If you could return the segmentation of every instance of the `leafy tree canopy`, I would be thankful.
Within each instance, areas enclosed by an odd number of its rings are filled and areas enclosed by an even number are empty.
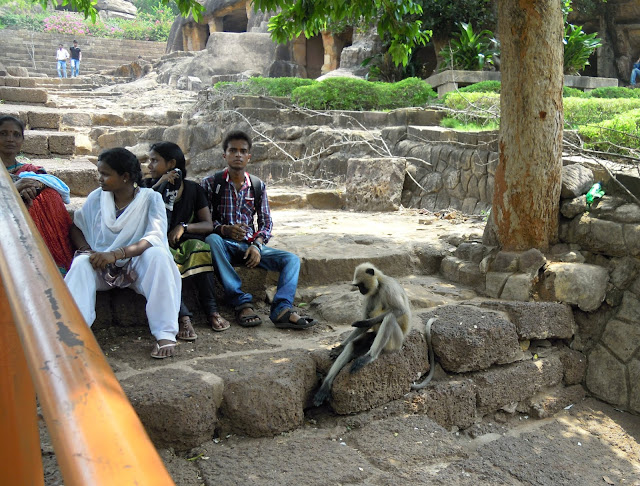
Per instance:
[[[84,14],[85,18],[90,17],[92,22],[95,24],[97,12],[95,6],[97,4],[97,0],[35,0],[45,9],[51,4],[55,7],[59,5],[65,6],[69,5],[75,10]],[[195,0],[174,0],[181,14],[186,17],[191,13],[196,21],[200,18],[204,8]],[[171,0],[159,0],[163,4],[169,6]]]
[[[284,43],[297,37],[302,34],[309,38],[329,29],[332,23],[346,22],[356,25],[360,23],[376,25],[378,34],[383,40],[389,44],[388,51],[396,65],[402,64],[406,66],[413,49],[426,44],[432,32],[422,29],[422,21],[418,18],[422,13],[421,0],[254,0],[254,6],[257,10],[281,12],[269,20],[269,29],[274,40],[279,43]]]
[[[420,17],[423,22],[425,28],[432,30],[434,37],[438,38],[443,37],[448,38],[453,31],[457,29],[460,22],[471,24],[480,29],[494,29],[496,24],[496,13],[494,7],[494,0],[418,0],[424,11]]]

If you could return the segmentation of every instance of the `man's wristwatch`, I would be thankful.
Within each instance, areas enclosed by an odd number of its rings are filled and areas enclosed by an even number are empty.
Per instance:
[[[188,224],[184,222],[180,223],[183,228],[183,229],[185,233],[187,232]]]
[[[263,244],[257,241],[253,241],[251,244],[251,245],[256,247],[259,251],[261,253],[263,248]]]

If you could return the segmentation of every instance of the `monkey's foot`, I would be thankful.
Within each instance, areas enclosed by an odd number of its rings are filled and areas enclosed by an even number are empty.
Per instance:
[[[319,406],[323,403],[328,399],[330,395],[330,391],[329,389],[322,386],[315,395],[313,401],[314,406]]]
[[[352,364],[350,369],[350,373],[354,373],[358,371],[362,368],[367,364],[373,361],[373,360],[370,355],[365,355],[356,359]]]

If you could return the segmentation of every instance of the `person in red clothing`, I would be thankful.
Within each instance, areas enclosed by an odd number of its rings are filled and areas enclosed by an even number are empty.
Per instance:
[[[69,231],[72,223],[61,194],[68,198],[68,189],[63,182],[51,175],[47,175],[43,168],[32,164],[20,162],[17,158],[24,141],[24,124],[17,118],[10,116],[0,116],[0,156],[4,167],[11,176],[21,197],[28,209],[29,213],[62,274],[65,275],[71,264],[73,253],[70,242]]]

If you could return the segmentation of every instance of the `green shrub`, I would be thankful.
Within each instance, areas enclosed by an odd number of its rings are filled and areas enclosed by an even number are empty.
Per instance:
[[[499,55],[499,48],[498,41],[493,37],[493,33],[488,30],[483,30],[477,33],[473,31],[473,26],[469,23],[459,22],[459,32],[453,33],[449,44],[440,51],[440,56],[444,59],[439,69],[456,69],[478,71],[490,66],[494,64],[494,57]]]
[[[602,88],[597,88],[589,92],[587,96],[594,98],[640,98],[640,90],[632,89],[624,87],[600,87]]]
[[[585,92],[579,89],[565,86],[563,88],[563,97],[569,97],[584,98],[588,96]]]
[[[423,106],[431,100],[438,98],[436,92],[424,81],[418,78],[407,78],[396,83],[377,83],[373,86],[379,91],[379,104],[378,109],[393,109],[402,107]]]
[[[377,83],[352,78],[341,78],[337,77],[327,79],[312,85],[299,87],[293,91],[292,100],[295,104],[311,109],[320,110],[349,110],[364,111],[377,109],[380,104],[379,90],[375,88]]]
[[[585,147],[590,149],[637,156],[637,151],[640,150],[640,108],[638,108],[618,115],[611,119],[595,124],[591,124],[579,127],[578,132],[585,140]]]
[[[483,126],[492,123],[498,123],[500,110],[500,95],[495,93],[477,92],[479,93],[470,93],[450,92],[444,99],[444,105],[449,108],[458,112],[448,116],[464,123],[474,123]]]
[[[564,110],[565,124],[572,128],[576,128],[582,125],[592,124],[596,124],[621,114],[640,107],[640,99],[616,99],[594,98],[564,98]]]
[[[498,121],[493,121],[487,120],[485,124],[472,123],[465,123],[455,118],[451,117],[444,117],[441,122],[441,126],[448,128],[454,129],[460,131],[484,131],[495,130],[499,129],[499,125]]]
[[[249,79],[247,82],[248,89],[250,94],[258,95],[287,97],[291,95],[296,88],[303,86],[309,86],[318,82],[312,79],[307,79],[290,77],[272,78],[255,77]]]
[[[44,29],[44,22],[45,14],[31,14],[27,15],[4,12],[0,12],[0,23],[3,27],[1,28],[10,28],[21,29],[38,32],[42,32]]]
[[[459,92],[470,93],[480,92],[485,93],[489,92],[492,93],[500,93],[501,85],[501,81],[484,81],[476,83],[460,88]]]

